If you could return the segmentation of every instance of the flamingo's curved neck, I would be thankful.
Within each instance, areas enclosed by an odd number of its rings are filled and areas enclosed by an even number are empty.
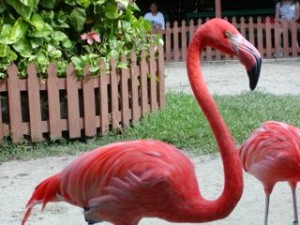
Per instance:
[[[207,119],[209,123],[217,141],[223,162],[225,181],[223,192],[219,198],[214,201],[202,200],[195,202],[195,207],[192,211],[190,217],[194,216],[197,222],[197,209],[202,211],[204,206],[207,210],[207,221],[218,218],[219,215],[222,218],[227,216],[237,204],[242,194],[243,188],[243,180],[242,169],[237,149],[230,132],[221,115],[216,104],[205,83],[200,66],[200,53],[206,45],[205,40],[201,39],[205,34],[200,28],[195,35],[197,35],[189,45],[187,63],[188,74],[191,86],[196,99]],[[203,214],[202,213],[201,221],[203,218]]]

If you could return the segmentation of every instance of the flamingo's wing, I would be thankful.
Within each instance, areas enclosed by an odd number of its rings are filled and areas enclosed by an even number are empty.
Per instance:
[[[300,155],[300,133],[298,129],[285,123],[273,121],[268,121],[261,127],[255,130],[244,144],[240,147],[240,156],[244,169],[259,179],[265,181],[270,180],[271,183],[273,178],[278,181],[282,179],[286,179],[290,176],[292,176],[291,171],[299,169]]]
[[[115,191],[117,189],[127,190],[126,195],[129,196],[128,187],[137,190],[136,187],[140,187],[146,184],[154,185],[159,183],[166,182],[166,178],[171,179],[176,183],[176,178],[172,178],[173,175],[185,177],[187,176],[184,171],[194,171],[194,167],[191,161],[182,153],[173,146],[159,141],[143,140],[138,141],[130,141],[109,145],[84,154],[70,164],[62,171],[61,176],[62,196],[69,202],[76,205],[84,207],[89,207],[93,199],[97,199],[102,196]],[[118,191],[118,197],[122,197],[122,191]],[[190,176],[194,176],[193,172]]]
[[[185,187],[189,186],[194,188],[192,191],[198,192],[198,187],[192,162],[182,153],[173,146],[157,141],[143,140],[145,141],[133,141],[110,145],[104,147],[85,154],[74,161],[61,173],[61,194],[68,202],[85,208],[85,216],[88,221],[96,221],[109,220],[109,218],[121,218],[140,215],[146,215],[157,216],[156,213],[162,211],[169,203],[173,202],[180,197],[183,199],[182,193],[186,192]],[[182,184],[182,180],[187,180],[186,184]],[[127,218],[130,222],[133,218]]]

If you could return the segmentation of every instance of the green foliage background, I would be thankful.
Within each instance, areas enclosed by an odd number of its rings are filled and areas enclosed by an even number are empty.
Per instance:
[[[134,1],[124,0],[0,0],[0,78],[5,78],[7,66],[13,62],[17,64],[20,76],[26,76],[26,66],[31,62],[35,62],[39,71],[41,76],[45,74],[48,64],[53,61],[57,62],[59,75],[63,75],[66,67],[68,63],[72,62],[78,72],[78,76],[82,76],[83,66],[89,63],[91,73],[97,73],[99,70],[99,63],[100,57],[107,62],[112,57],[118,60],[122,54],[127,55],[132,52],[138,52],[149,47],[149,45],[161,40],[153,38],[150,33],[151,24],[142,18],[137,18],[134,14],[140,10]],[[95,31],[100,37],[101,41],[88,45],[86,41],[80,39],[80,34]],[[119,63],[119,67],[125,66]]]

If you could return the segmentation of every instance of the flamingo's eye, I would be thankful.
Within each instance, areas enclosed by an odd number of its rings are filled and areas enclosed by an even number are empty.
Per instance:
[[[232,37],[232,33],[230,31],[226,31],[224,34],[225,38],[229,38]]]

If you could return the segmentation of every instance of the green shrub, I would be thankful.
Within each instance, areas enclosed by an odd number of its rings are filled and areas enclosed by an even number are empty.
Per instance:
[[[82,76],[84,65],[89,64],[91,73],[96,74],[99,70],[99,61],[101,58],[107,63],[111,57],[119,60],[121,55],[127,55],[132,52],[138,52],[149,47],[155,40],[162,41],[158,39],[151,38],[150,30],[151,24],[142,18],[137,18],[134,14],[140,10],[133,1],[127,0],[0,0],[0,78],[5,78],[8,65],[14,62],[18,67],[20,76],[26,76],[26,67],[31,61],[36,63],[40,76],[45,75],[46,69],[50,62],[57,61],[59,75],[64,75],[67,64],[71,62],[75,65],[78,76]],[[119,61],[118,66],[120,67],[124,66]]]

